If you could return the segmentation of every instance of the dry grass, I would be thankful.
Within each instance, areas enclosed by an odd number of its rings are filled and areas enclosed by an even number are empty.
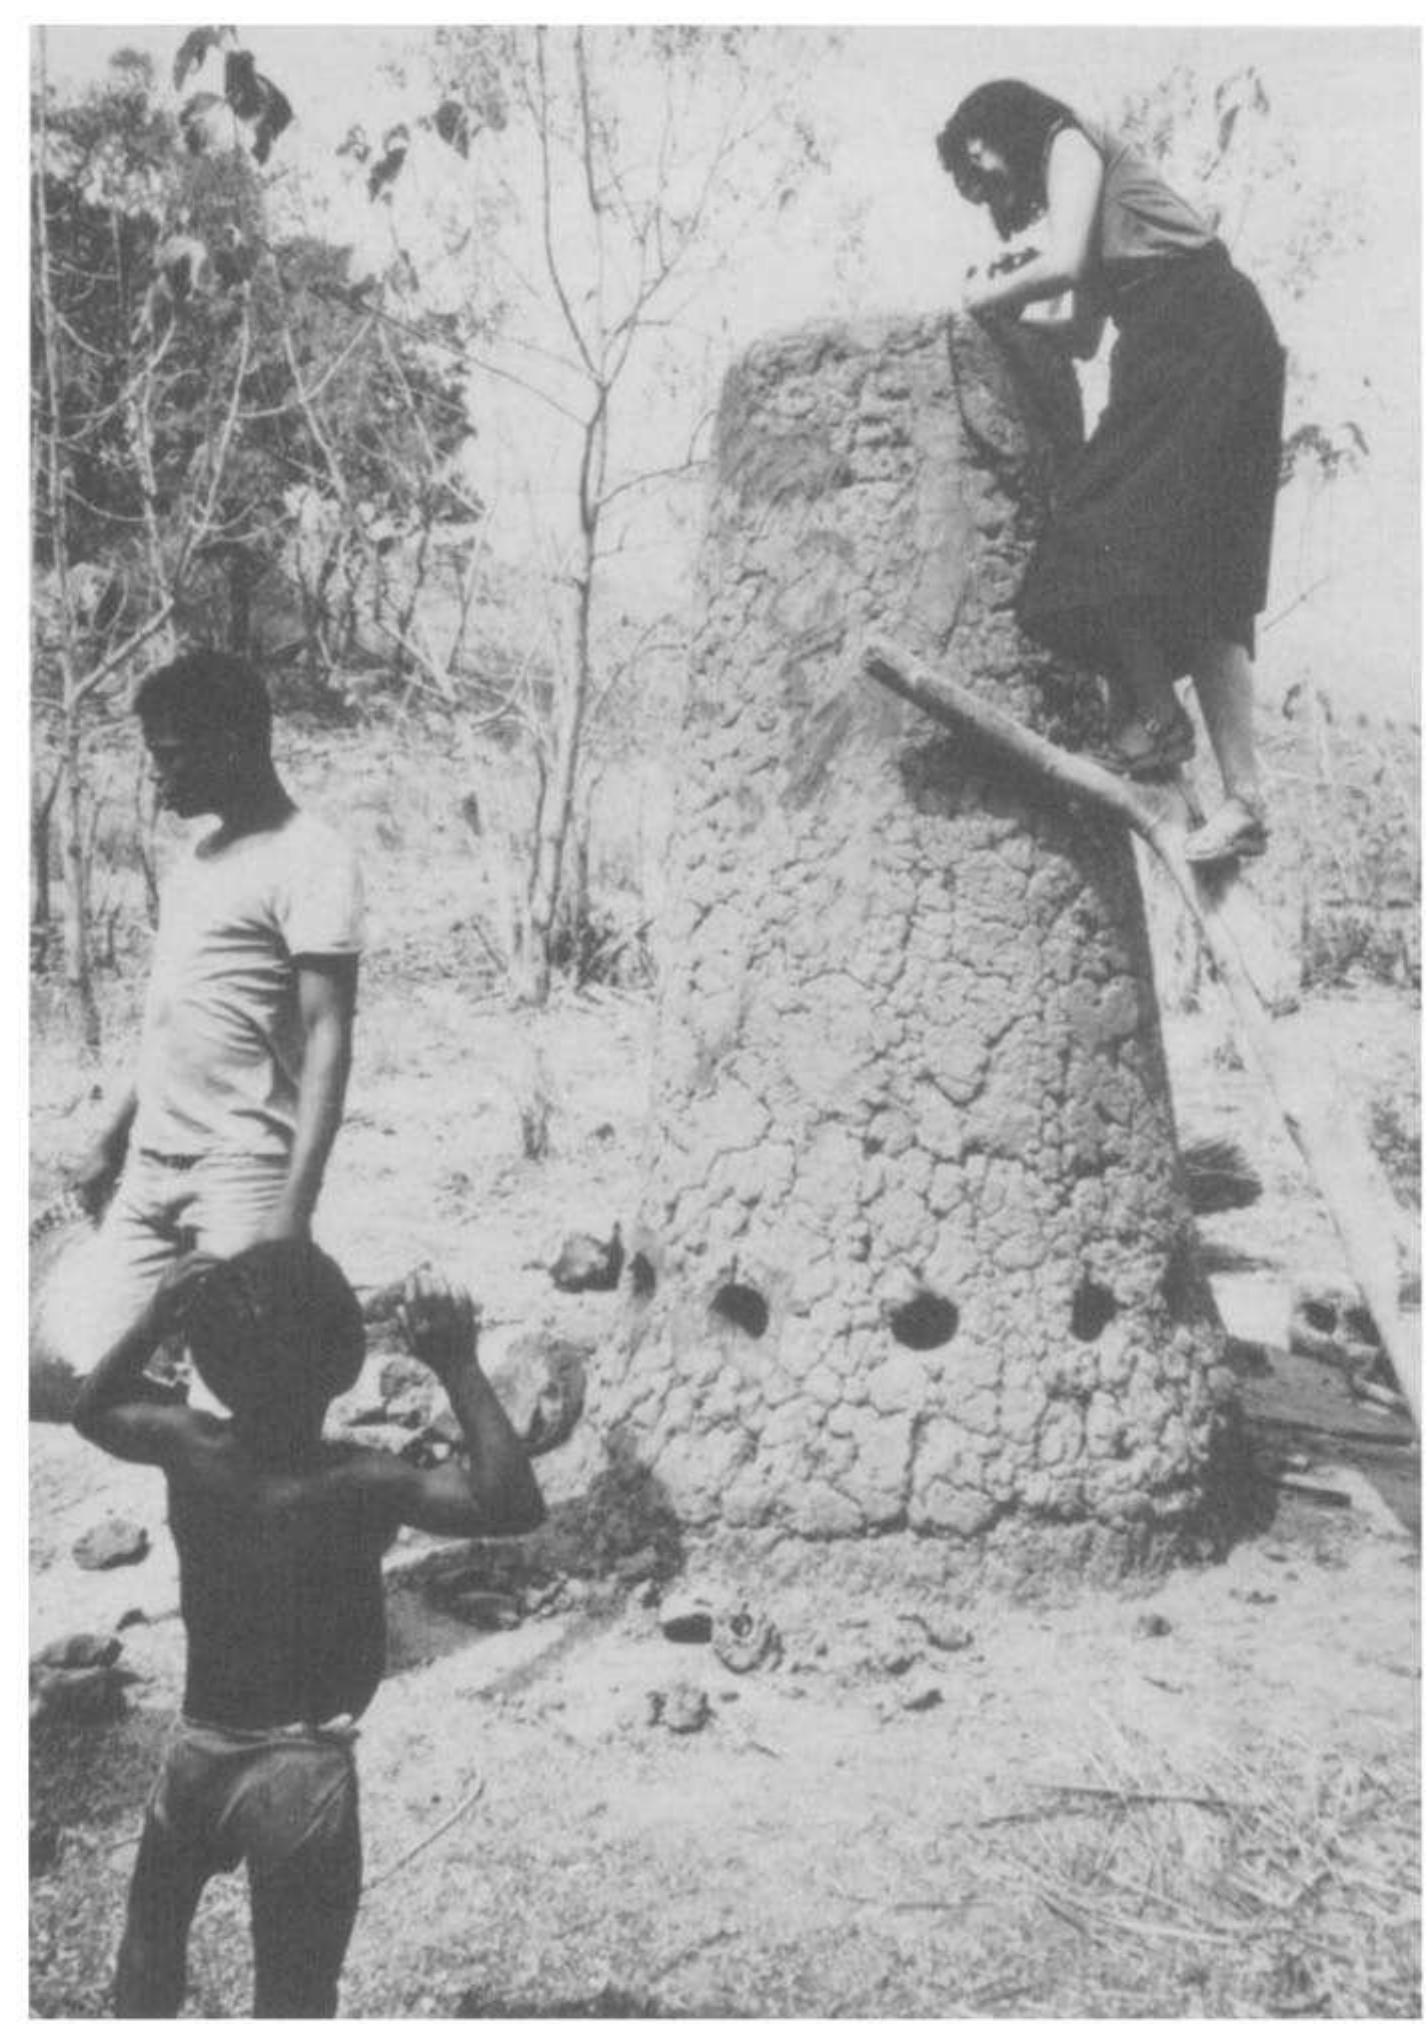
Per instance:
[[[1069,1939],[1062,1949],[1050,2015],[1419,2016],[1420,2012],[1420,1812],[1416,1763],[1388,1754],[1371,1763],[1329,1753],[1287,1736],[1270,1750],[1228,1752],[1197,1765],[1190,1775],[1120,1735],[1075,1778],[1034,1790],[1012,1840],[991,1862],[1004,1895],[1037,1905]]]

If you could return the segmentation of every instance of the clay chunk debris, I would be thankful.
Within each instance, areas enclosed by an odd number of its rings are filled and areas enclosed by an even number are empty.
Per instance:
[[[39,1653],[37,1662],[43,1666],[66,1670],[107,1667],[115,1664],[122,1650],[121,1640],[116,1636],[91,1633],[76,1633],[52,1641]]]
[[[781,1655],[781,1638],[772,1618],[740,1604],[730,1611],[718,1613],[713,1624],[712,1643],[715,1654],[728,1669],[741,1674],[775,1663]]]
[[[951,1653],[968,1649],[974,1642],[973,1632],[960,1617],[951,1612],[932,1609],[911,1613],[906,1620],[920,1629],[927,1643],[935,1650]]]
[[[624,1253],[620,1227],[616,1224],[608,1241],[582,1233],[575,1233],[566,1237],[556,1258],[549,1268],[551,1280],[558,1289],[567,1292],[612,1291],[617,1287],[623,1269]]]
[[[676,1733],[694,1733],[703,1729],[713,1716],[708,1697],[704,1690],[686,1682],[677,1682],[667,1689],[651,1691],[649,1695],[650,1725],[664,1727]]]
[[[72,1557],[80,1567],[90,1571],[102,1571],[142,1561],[149,1553],[150,1543],[146,1529],[127,1520],[107,1520],[85,1532],[72,1548]]]
[[[673,1642],[691,1644],[706,1644],[712,1641],[716,1606],[707,1597],[679,1590],[666,1596],[659,1609],[659,1627],[664,1637]]]
[[[110,1721],[124,1713],[126,1704],[122,1677],[111,1667],[65,1668],[36,1665],[31,1669],[30,1692],[30,1719],[38,1723],[62,1723],[85,1726]]]

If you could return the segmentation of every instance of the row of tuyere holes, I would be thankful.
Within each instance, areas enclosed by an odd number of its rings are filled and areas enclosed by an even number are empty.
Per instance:
[[[923,1287],[907,1299],[885,1310],[892,1338],[909,1349],[926,1351],[943,1347],[955,1337],[961,1320],[956,1302],[941,1294]],[[732,1280],[718,1288],[709,1304],[710,1319],[754,1341],[766,1335],[770,1320],[769,1300],[755,1285]],[[1110,1290],[1087,1276],[1078,1286],[1071,1302],[1070,1332],[1078,1341],[1095,1342],[1118,1312],[1118,1303]],[[657,1276],[648,1258],[641,1252],[631,1260],[631,1285],[636,1298],[647,1299],[653,1295]]]

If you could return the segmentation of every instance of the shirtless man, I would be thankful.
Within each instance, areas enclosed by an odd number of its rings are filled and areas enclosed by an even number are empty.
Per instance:
[[[390,1456],[322,1440],[326,1406],[355,1379],[363,1353],[360,1311],[338,1268],[308,1241],[262,1244],[225,1263],[192,1257],[172,1270],[149,1307],[88,1376],[74,1417],[77,1430],[111,1454],[165,1470],[188,1648],[183,1716],[148,1803],[116,1973],[116,2014],[127,2017],[177,2016],[184,1993],[188,1931],[207,1879],[248,1861],[254,1948],[254,2014],[261,2017],[331,2016],[362,1884],[353,1724],[373,1698],[385,1663],[381,1559],[402,1524],[457,1537],[521,1532],[541,1523],[545,1507],[524,1449],[478,1363],[472,1303],[426,1271],[407,1280],[404,1311],[410,1347],[441,1379],[461,1427],[468,1456],[425,1471]],[[157,1342],[176,1329],[231,1420],[193,1410],[143,1374]]]
[[[100,1345],[110,1342],[144,1309],[164,1271],[190,1247],[226,1257],[260,1241],[306,1236],[341,1116],[350,1061],[363,910],[355,855],[335,832],[294,805],[273,766],[270,702],[260,677],[243,660],[203,647],[155,671],[140,685],[135,702],[162,806],[184,819],[213,814],[218,820],[188,849],[164,887],[135,1078],[73,1180],[85,1207],[97,1213],[117,1180],[74,1333]],[[81,1371],[94,1361],[84,1341],[63,1343],[64,1355]]]

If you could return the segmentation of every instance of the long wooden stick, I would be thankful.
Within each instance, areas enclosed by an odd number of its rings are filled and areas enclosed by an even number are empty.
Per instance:
[[[1417,1346],[1399,1308],[1400,1246],[1404,1216],[1358,1123],[1344,1100],[1335,1075],[1292,1058],[1274,1031],[1238,946],[1184,855],[1185,830],[1165,800],[1156,805],[1096,763],[1052,744],[892,642],[876,637],[865,644],[863,668],[874,680],[952,729],[967,731],[1062,795],[1090,802],[1140,835],[1163,863],[1198,927],[1246,1041],[1277,1103],[1287,1129],[1328,1210],[1413,1417],[1420,1429],[1420,1372]]]

